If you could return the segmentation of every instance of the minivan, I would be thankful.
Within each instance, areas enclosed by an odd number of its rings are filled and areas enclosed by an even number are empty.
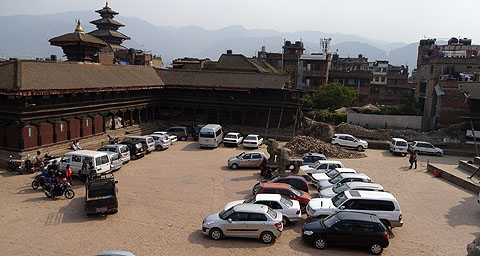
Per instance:
[[[99,149],[96,151],[105,151],[119,153],[122,163],[125,164],[129,162],[131,158],[130,153],[130,151],[127,145],[121,144],[114,144],[112,145],[105,145],[103,146]]]
[[[146,146],[146,153],[151,153],[149,152],[155,151],[155,143],[154,139],[150,136],[128,136],[126,137],[125,137],[124,141],[128,141],[141,142],[142,144],[142,145]]]
[[[397,153],[402,155],[405,156],[408,152],[408,144],[406,140],[399,138],[392,138],[390,141],[390,146],[389,144],[390,152],[393,154]]]
[[[186,141],[188,137],[187,128],[185,127],[179,126],[177,127],[172,127],[167,130],[167,133],[170,135],[176,135],[179,140]]]
[[[106,152],[95,151],[87,150],[81,150],[79,151],[69,152],[65,154],[61,159],[59,165],[60,170],[65,170],[67,165],[69,164],[72,170],[72,174],[78,174],[82,167],[84,160],[87,164],[87,168],[91,162],[97,173],[104,173],[109,172],[111,167],[110,165],[110,161]]]
[[[216,148],[222,142],[223,138],[223,130],[221,126],[217,124],[208,124],[201,129],[199,135],[199,145],[201,148],[204,147],[211,147]]]

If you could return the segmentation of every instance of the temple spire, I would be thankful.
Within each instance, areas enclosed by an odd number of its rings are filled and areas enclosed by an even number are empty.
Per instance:
[[[105,8],[109,8],[108,1],[106,1],[106,3]]]
[[[84,31],[83,28],[81,26],[80,19],[77,20],[77,25],[75,31],[73,32],[78,33],[82,33],[83,35]]]

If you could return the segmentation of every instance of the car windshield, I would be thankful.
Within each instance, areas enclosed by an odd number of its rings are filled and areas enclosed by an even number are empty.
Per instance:
[[[324,225],[324,226],[328,228],[332,226],[338,222],[339,220],[336,215],[333,215],[329,216],[319,221]]]
[[[315,168],[315,169],[319,167],[321,164],[320,162],[315,162],[315,163],[310,165],[310,167]]]
[[[289,208],[293,206],[293,202],[290,200],[282,196],[280,199],[281,202],[288,207],[289,207]]]
[[[341,181],[343,177],[342,176],[340,173],[338,175],[330,179],[329,182],[332,184],[336,184]]]
[[[278,218],[277,217],[277,212],[272,209],[269,207],[268,206],[267,214],[269,215],[274,219]]]
[[[337,195],[332,198],[332,203],[333,203],[335,207],[339,207],[343,202],[347,200],[347,198],[344,192],[341,192],[341,193]]]
[[[220,218],[225,220],[226,219],[234,212],[234,207],[232,207],[226,210],[221,211],[219,214],[219,216]]]
[[[257,137],[255,136],[247,136],[245,140],[251,140],[256,141],[257,139]]]
[[[228,135],[228,133],[225,138],[231,139],[235,139],[238,137],[235,135],[230,135],[232,134]]]
[[[198,136],[205,138],[214,138],[215,136],[213,132],[200,132],[200,135]]]
[[[99,151],[108,151],[108,148],[107,147],[103,147],[99,149],[97,150]]]
[[[336,194],[340,193],[346,190],[349,190],[350,189],[348,185],[346,184],[342,184],[339,186],[337,186],[332,189],[332,191]]]
[[[277,177],[272,178],[269,180],[267,181],[270,183],[275,183],[280,179],[279,176],[275,176]]]
[[[334,169],[335,170],[332,170],[326,173],[326,175],[330,178],[332,178],[339,174],[339,173],[338,171]]]
[[[255,200],[255,196],[250,198],[249,198],[244,201],[243,203],[253,203]]]
[[[290,190],[297,196],[302,196],[303,194],[303,192],[302,192],[291,186],[290,185]]]

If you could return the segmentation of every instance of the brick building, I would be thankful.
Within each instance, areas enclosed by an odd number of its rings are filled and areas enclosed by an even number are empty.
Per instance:
[[[290,75],[291,79],[291,85],[293,86],[297,85],[297,73],[300,56],[304,54],[304,47],[303,42],[299,41],[293,43],[290,41],[285,41],[284,44],[282,53],[276,53],[266,52],[264,47],[262,47],[262,51],[258,52],[258,58],[265,61],[278,70]]]
[[[408,67],[391,65],[386,61],[377,61],[373,62],[369,62],[368,69],[372,72],[373,76],[371,82],[369,98],[369,102],[378,105],[398,105],[400,102],[400,96],[404,91],[409,90],[408,83]]]
[[[453,38],[449,40],[447,45],[437,45],[435,39],[427,39],[421,40],[418,51],[416,81],[415,82],[415,96],[419,103],[424,117],[425,124],[425,129],[434,129],[441,126],[458,123],[461,116],[467,115],[468,109],[464,93],[459,90],[459,82],[465,83],[474,82],[478,82],[480,77],[480,45],[471,45],[471,40],[467,39],[459,39]]]
[[[302,90],[309,90],[314,91],[318,89],[322,85],[327,84],[331,61],[331,55],[322,53],[314,53],[310,54],[304,54],[300,56],[299,61],[298,69],[296,73],[297,77],[297,81],[296,88]]]

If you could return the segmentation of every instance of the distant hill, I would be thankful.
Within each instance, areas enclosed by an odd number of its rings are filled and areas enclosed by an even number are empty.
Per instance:
[[[250,56],[256,55],[262,46],[266,46],[267,51],[280,52],[284,40],[302,40],[306,47],[306,53],[320,51],[319,38],[332,38],[331,52],[337,50],[342,57],[355,57],[361,53],[371,61],[377,60],[389,60],[394,64],[403,64],[408,63],[411,70],[416,62],[417,50],[415,44],[408,44],[400,42],[391,43],[380,40],[365,38],[360,36],[336,33],[326,33],[318,31],[281,32],[273,30],[263,29],[256,29],[248,30],[241,26],[230,26],[216,30],[207,30],[197,26],[176,27],[157,26],[139,18],[118,16],[117,20],[126,26],[118,30],[132,38],[132,40],[125,41],[124,45],[152,52],[152,54],[161,55],[167,65],[175,58],[188,57],[210,58],[215,60],[228,49],[232,49],[236,53],[240,53]],[[82,26],[87,33],[96,28],[88,22],[99,18],[93,10],[42,15],[30,15],[0,16],[0,57],[37,58],[43,58],[55,54],[60,57],[63,55],[61,48],[50,46],[47,39],[74,31],[75,25],[74,20],[79,18],[82,22]]]

